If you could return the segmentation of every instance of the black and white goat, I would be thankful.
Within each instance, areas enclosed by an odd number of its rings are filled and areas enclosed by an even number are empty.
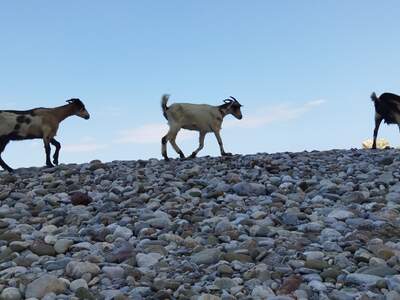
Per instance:
[[[46,165],[52,167],[53,165],[50,159],[51,149],[50,144],[54,145],[56,149],[53,158],[53,164],[58,165],[59,152],[61,147],[60,143],[54,139],[56,135],[60,123],[69,116],[75,115],[88,120],[90,116],[83,103],[78,99],[69,99],[66,105],[53,108],[37,108],[25,111],[0,110],[0,165],[4,169],[12,173],[13,169],[6,164],[1,157],[1,154],[9,142],[13,140],[21,140],[43,138],[46,155]]]
[[[230,153],[225,152],[220,134],[221,127],[224,117],[230,114],[238,119],[242,119],[241,106],[242,106],[234,97],[224,100],[224,105],[215,106],[203,104],[175,103],[168,107],[167,103],[170,95],[163,95],[161,103],[164,117],[167,119],[169,126],[169,131],[162,139],[162,154],[165,160],[169,159],[167,155],[167,142],[169,141],[174,149],[180,156],[181,158],[185,158],[183,153],[176,143],[176,137],[178,133],[182,128],[185,129],[199,131],[199,147],[189,156],[193,159],[204,146],[205,135],[210,132],[214,133],[218,142],[222,156],[233,155]]]
[[[375,109],[375,127],[373,137],[373,142],[372,149],[376,149],[376,141],[378,133],[379,128],[383,119],[386,124],[396,124],[400,127],[400,96],[390,93],[384,93],[379,97],[376,96],[375,92],[372,92],[371,98],[374,103]]]

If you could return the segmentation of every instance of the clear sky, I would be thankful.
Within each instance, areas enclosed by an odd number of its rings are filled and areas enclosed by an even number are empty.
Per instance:
[[[172,0],[166,1],[37,1],[0,1],[0,109],[27,109],[40,106],[51,107],[62,105],[69,98],[80,97],[93,117],[88,121],[74,117],[61,123],[58,138],[62,143],[61,162],[83,162],[98,158],[103,161],[160,158],[160,138],[167,129],[159,104],[162,93],[171,93],[170,101],[217,104],[230,95],[242,102],[244,119],[239,121],[227,116],[222,134],[226,150],[235,153],[248,153],[360,147],[362,141],[372,136],[374,109],[369,97],[372,91],[400,93],[400,2],[395,0],[303,1]],[[13,167],[44,165],[44,152],[41,141],[12,142],[2,156]],[[198,140],[195,134],[183,134],[177,141],[188,155],[197,147]],[[388,138],[393,145],[400,145],[400,135],[397,127],[384,125],[379,136]],[[202,155],[215,155],[219,153],[214,136],[209,134]],[[170,156],[177,155],[169,148]]]

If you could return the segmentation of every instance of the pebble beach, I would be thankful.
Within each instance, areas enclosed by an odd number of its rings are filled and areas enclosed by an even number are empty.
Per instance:
[[[0,172],[0,300],[39,299],[115,299],[164,299],[223,300],[248,299],[289,300],[324,299],[347,300],[358,299],[395,300],[400,298],[400,151],[395,149],[379,150],[353,149],[309,152],[242,155],[227,157],[203,157],[190,160],[173,160],[167,163],[161,160],[117,161],[106,163],[96,160],[89,163],[61,165],[54,168],[22,168],[12,174]]]

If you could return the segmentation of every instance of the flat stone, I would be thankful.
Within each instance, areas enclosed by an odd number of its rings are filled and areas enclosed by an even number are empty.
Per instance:
[[[53,246],[40,241],[36,241],[30,246],[30,250],[34,253],[40,256],[55,256],[56,254],[56,252]]]
[[[82,278],[82,277],[85,273],[89,273],[93,275],[96,275],[100,273],[100,269],[96,264],[88,262],[83,262],[71,261],[66,267],[66,274],[71,277],[77,279]]]
[[[265,195],[266,193],[266,189],[264,185],[256,183],[241,182],[234,185],[233,188],[234,192],[241,196],[254,196]]]
[[[54,250],[59,254],[64,254],[68,250],[70,246],[72,246],[74,242],[72,240],[64,239],[60,239],[59,241],[58,239],[54,245]]]
[[[158,263],[158,262],[162,257],[162,255],[158,253],[152,253],[146,254],[140,253],[136,255],[136,260],[139,267],[149,267],[153,266]]]
[[[29,242],[19,241],[12,241],[9,246],[11,250],[17,252],[21,252],[28,248],[29,248],[30,244]]]
[[[398,272],[392,268],[384,266],[378,266],[374,267],[370,267],[362,271],[361,273],[366,274],[373,275],[381,277],[396,275],[398,274]]]
[[[304,267],[307,268],[319,270],[322,270],[328,267],[329,266],[327,262],[322,260],[313,260],[309,259],[311,260],[306,260],[305,263]]]
[[[27,298],[37,298],[39,299],[45,296],[46,294],[51,293],[60,294],[66,291],[66,286],[65,282],[61,280],[54,276],[45,274],[39,278],[28,284],[26,289],[25,296]]]
[[[328,214],[328,217],[337,219],[338,220],[346,220],[346,219],[354,217],[354,214],[351,212],[347,210],[341,209],[335,209],[337,210],[333,210],[332,212]]]
[[[358,273],[353,273],[347,275],[345,280],[347,284],[348,283],[359,285],[368,286],[373,286],[377,284],[377,282],[381,280],[382,278],[383,277],[373,275]]]
[[[206,249],[197,253],[193,254],[190,258],[192,262],[198,265],[205,264],[205,265],[209,265],[217,263],[219,261],[222,254],[220,250],[215,248],[213,249]]]
[[[102,268],[103,273],[108,277],[111,279],[120,279],[125,277],[125,272],[123,268],[118,266],[106,266]]]
[[[219,278],[215,279],[214,284],[216,286],[221,290],[227,290],[229,291],[232,287],[237,286],[237,284],[233,279],[225,277],[221,278]]]

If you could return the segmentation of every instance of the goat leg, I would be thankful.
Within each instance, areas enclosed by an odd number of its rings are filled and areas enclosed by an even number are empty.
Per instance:
[[[223,156],[233,156],[233,154],[229,152],[224,152],[220,154]]]
[[[60,164],[59,163],[59,153],[61,148],[61,144],[56,140],[54,138],[50,140],[50,143],[55,146],[56,149],[54,154],[53,157],[53,163],[56,165]]]
[[[232,156],[232,153],[226,152],[225,151],[223,145],[222,139],[220,135],[219,131],[215,131],[214,133],[218,142],[220,148],[221,154],[221,156]]]
[[[164,136],[161,140],[161,144],[162,146],[161,148],[162,156],[163,156],[165,161],[169,161],[169,159],[167,153],[167,149],[168,135]]]
[[[189,158],[195,158],[200,150],[202,150],[204,146],[204,141],[206,133],[204,132],[200,132],[199,139],[199,147],[191,154]]]
[[[381,115],[376,114],[375,119],[375,127],[373,137],[373,142],[372,149],[376,149],[376,142],[377,138],[380,125],[382,121],[382,117],[379,116]]]
[[[44,144],[46,155],[46,166],[49,167],[54,167],[54,165],[52,163],[50,158],[51,150],[49,142],[45,141]]]
[[[0,166],[5,170],[11,173],[15,172],[14,171],[14,169],[13,169],[5,163],[1,157],[0,158]]]
[[[5,170],[11,173],[14,171],[12,168],[5,163],[1,156],[1,154],[4,150],[9,141],[9,140],[1,138],[0,141],[0,166]]]
[[[176,143],[176,137],[179,130],[175,131],[170,131],[168,135],[169,139],[169,141],[174,149],[179,155],[181,159],[185,159],[185,155]]]

